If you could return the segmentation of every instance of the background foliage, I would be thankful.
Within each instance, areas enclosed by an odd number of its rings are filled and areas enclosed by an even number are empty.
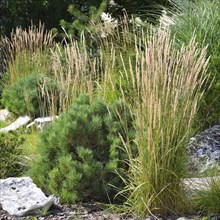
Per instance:
[[[74,29],[75,34],[86,25],[92,20],[99,17],[101,11],[107,11],[111,13],[115,17],[123,16],[124,8],[129,15],[134,14],[151,18],[160,11],[160,5],[168,7],[171,6],[171,2],[168,0],[147,0],[129,1],[115,0],[115,5],[113,6],[109,4],[110,0],[87,0],[83,1],[73,0],[37,0],[39,1],[31,0],[5,0],[0,2],[0,35],[10,35],[12,29],[20,25],[23,28],[27,28],[32,21],[34,24],[38,24],[40,20],[46,24],[46,28],[49,29],[56,28],[59,32],[62,31],[60,24],[69,29]]]
[[[220,32],[219,25],[220,27],[220,2],[217,0],[210,1],[210,0],[201,0],[193,2],[187,1],[178,3],[179,10],[173,15],[172,19],[175,21],[175,24],[170,27],[176,37],[176,43],[179,48],[183,43],[187,45],[190,41],[192,35],[195,35],[196,41],[199,47],[203,47],[207,46],[207,57],[211,56],[210,57],[209,68],[207,73],[211,76],[209,81],[210,89],[206,92],[202,101],[200,107],[198,114],[198,124],[204,128],[220,123],[220,73],[219,75],[220,67],[220,42],[219,38]]]

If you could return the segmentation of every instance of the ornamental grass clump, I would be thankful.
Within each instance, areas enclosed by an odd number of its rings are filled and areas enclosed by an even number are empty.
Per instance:
[[[71,39],[69,44],[66,42],[63,47],[57,44],[52,53],[52,67],[51,76],[56,84],[59,88],[59,91],[48,95],[47,91],[47,87],[42,86],[42,91],[45,95],[46,99],[50,100],[50,112],[54,114],[58,114],[67,111],[76,98],[82,93],[87,93],[91,96],[93,96],[95,84],[97,69],[97,60],[92,58],[89,53],[83,34],[80,42],[73,39]],[[56,102],[52,102],[57,99],[59,100],[59,108],[56,112]]]
[[[47,73],[49,68],[50,70],[50,65],[49,48],[52,48],[54,45],[54,37],[51,31],[46,31],[43,24],[39,23],[39,26],[32,25],[27,29],[23,29],[19,27],[12,31],[10,38],[6,37],[1,37],[0,42],[1,51],[0,58],[1,61],[0,66],[0,70],[1,74],[5,74],[7,72],[7,84],[11,85],[12,84],[18,81],[20,77],[26,76],[33,73],[33,71],[38,71],[42,74],[43,72]]]
[[[131,88],[136,92],[133,99],[133,109],[136,116],[136,136],[135,140],[138,152],[137,157],[129,152],[129,144],[125,144],[126,151],[128,154],[128,163],[130,167],[127,178],[125,179],[126,187],[121,193],[127,194],[127,203],[135,213],[141,216],[148,214],[179,214],[189,210],[190,203],[180,185],[181,180],[185,175],[185,164],[186,160],[185,153],[186,144],[188,139],[192,134],[192,127],[199,103],[203,95],[206,83],[208,79],[206,72],[208,61],[206,57],[206,48],[199,49],[194,36],[191,40],[188,45],[182,45],[178,51],[175,47],[175,39],[171,39],[170,31],[159,28],[151,31],[147,39],[143,39],[142,43],[136,44],[135,66],[130,60],[129,70],[125,65],[123,78],[129,80]],[[123,57],[121,57],[122,63],[125,63]],[[123,88],[122,93],[125,99]]]

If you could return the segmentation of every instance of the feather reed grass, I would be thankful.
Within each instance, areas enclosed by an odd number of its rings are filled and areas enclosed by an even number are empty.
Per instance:
[[[125,149],[128,154],[128,162],[130,169],[128,173],[128,180],[125,180],[126,188],[121,193],[127,195],[127,202],[133,211],[142,217],[147,214],[160,214],[165,215],[172,214],[180,214],[189,211],[190,205],[180,184],[181,179],[186,175],[185,170],[185,161],[186,163],[185,150],[186,142],[192,133],[192,126],[197,112],[200,99],[203,95],[208,77],[205,73],[207,69],[208,61],[206,57],[206,48],[199,50],[194,36],[188,45],[183,45],[179,50],[175,49],[175,39],[171,39],[170,31],[160,28],[156,31],[152,30],[148,36],[148,39],[143,38],[141,45],[136,43],[135,52],[135,66],[129,59],[129,68],[126,67],[124,58],[121,55],[121,60],[125,67],[121,79],[129,79],[128,84],[133,91],[133,100],[132,104],[136,117],[136,140],[138,156],[132,155],[128,145],[125,141]],[[123,87],[121,87],[121,94],[126,99]]]
[[[0,71],[3,73],[7,71],[9,84],[13,84],[23,76],[27,74],[32,74],[33,65],[40,67],[44,66],[42,72],[46,71],[47,66],[51,66],[47,63],[48,59],[49,48],[53,47],[54,43],[54,37],[51,31],[45,30],[44,24],[39,23],[39,26],[32,25],[27,29],[23,30],[22,28],[18,27],[12,31],[10,38],[6,37],[1,37],[0,43],[1,51],[1,57],[2,63],[1,61]],[[21,65],[21,69],[19,69]]]

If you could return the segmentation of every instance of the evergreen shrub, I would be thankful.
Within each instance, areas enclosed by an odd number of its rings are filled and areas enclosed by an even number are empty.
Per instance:
[[[45,85],[44,82],[45,82],[44,77],[39,75],[33,74],[31,74],[31,75],[23,77],[17,82],[16,83],[11,85],[6,88],[4,88],[2,95],[2,102],[3,104],[8,110],[16,115],[29,115],[33,117],[38,117],[43,115],[44,114],[48,114],[49,103],[50,101],[43,93],[42,87],[46,85],[48,94],[53,93],[57,88],[56,84],[54,83],[52,79],[48,78],[47,82]],[[58,102],[57,100],[54,102]]]
[[[0,133],[0,179],[3,179],[8,177],[17,176],[21,175],[22,171],[23,171],[24,167],[21,162],[22,160],[22,150],[20,146],[24,142],[24,138],[18,134],[19,130],[15,132],[5,133]]]
[[[100,99],[90,100],[88,94],[83,94],[78,98],[70,108],[68,112],[59,117],[54,124],[44,131],[41,136],[41,142],[37,148],[39,154],[37,160],[33,163],[32,167],[29,171],[29,175],[32,177],[36,184],[46,191],[54,194],[60,197],[62,201],[67,203],[94,200],[102,202],[119,202],[119,198],[113,199],[117,191],[114,186],[122,190],[123,182],[118,174],[123,176],[124,170],[128,168],[125,162],[125,152],[123,149],[122,137],[125,141],[133,139],[134,131],[133,127],[132,116],[128,108],[122,101],[116,101],[108,106],[104,100]]]

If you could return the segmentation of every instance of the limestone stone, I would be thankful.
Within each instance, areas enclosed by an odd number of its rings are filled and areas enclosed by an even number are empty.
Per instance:
[[[9,213],[10,215],[23,216],[30,212],[31,212],[37,209],[42,209],[46,212],[53,204],[57,205],[58,203],[58,199],[53,196],[46,197],[42,191],[35,185],[30,177],[21,177],[19,178],[11,177],[9,178],[0,180],[0,208],[1,208]]]
[[[220,182],[220,176],[214,176],[216,177],[211,177],[195,178],[187,178],[182,180],[183,187],[188,191],[190,190],[191,192],[197,190],[209,190],[210,188],[211,182],[214,181]]]
[[[20,127],[23,126],[28,123],[31,119],[29,116],[22,116],[20,117],[14,122],[8,126],[4,128],[0,129],[0,133],[3,132],[7,132],[11,131],[16,130]]]
[[[27,129],[35,125],[36,127],[37,125],[38,130],[42,131],[46,125],[47,125],[53,121],[54,119],[58,118],[58,116],[52,117],[48,116],[46,117],[36,118],[35,120],[26,126]]]

